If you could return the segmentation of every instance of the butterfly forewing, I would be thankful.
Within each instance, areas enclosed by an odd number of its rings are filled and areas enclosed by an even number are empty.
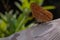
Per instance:
[[[49,21],[53,19],[53,17],[52,13],[44,9],[40,6],[35,3],[31,3],[30,7],[31,6],[32,15],[37,21],[41,22],[45,22]]]

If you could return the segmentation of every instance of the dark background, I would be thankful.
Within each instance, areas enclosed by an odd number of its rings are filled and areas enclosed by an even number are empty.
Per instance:
[[[57,8],[53,10],[49,10],[53,13],[54,16],[54,19],[60,18],[60,0],[45,0],[43,5],[53,5]]]
[[[60,18],[60,0],[45,0],[42,6],[50,5],[54,5],[56,8],[57,9],[49,10],[50,11],[53,13],[54,17],[54,19]],[[20,3],[21,5],[22,3],[18,1],[20,0],[7,0],[9,1],[6,0],[5,1],[7,5],[7,2],[10,7],[9,11],[10,10],[13,9],[15,13],[15,10],[18,10],[20,12],[22,11],[20,10],[15,6],[14,2],[16,1]],[[4,1],[4,0],[0,0],[0,12],[4,13],[6,10],[4,7],[3,3],[1,2]]]

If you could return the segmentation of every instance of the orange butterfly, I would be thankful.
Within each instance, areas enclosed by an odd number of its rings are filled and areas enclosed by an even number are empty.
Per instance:
[[[30,8],[31,6],[32,16],[39,22],[47,22],[52,20],[53,18],[53,17],[52,13],[44,9],[40,6],[35,3],[31,3]]]

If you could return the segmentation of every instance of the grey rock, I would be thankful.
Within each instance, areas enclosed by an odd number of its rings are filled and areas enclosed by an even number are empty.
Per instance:
[[[56,19],[56,20],[51,21],[47,23],[39,24],[35,26],[33,26],[27,29],[20,32],[14,34],[6,38],[0,38],[0,40],[60,40],[60,19]]]

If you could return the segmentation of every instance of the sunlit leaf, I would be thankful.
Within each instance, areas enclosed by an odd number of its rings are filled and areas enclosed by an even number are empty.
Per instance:
[[[7,25],[4,21],[0,19],[0,29],[4,31],[7,29]]]

